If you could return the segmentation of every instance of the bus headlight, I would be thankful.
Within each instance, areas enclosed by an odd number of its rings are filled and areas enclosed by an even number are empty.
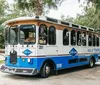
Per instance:
[[[32,58],[28,58],[28,63],[32,64],[33,63],[33,59]]]
[[[31,61],[29,57],[28,59],[28,63]]]
[[[7,59],[7,57],[4,57],[3,60],[6,61]]]

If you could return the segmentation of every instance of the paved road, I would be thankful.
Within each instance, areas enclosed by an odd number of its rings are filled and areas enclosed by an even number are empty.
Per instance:
[[[0,72],[0,85],[15,85],[13,84],[18,85],[100,85],[100,64],[97,65],[93,68],[88,68],[85,66],[86,67],[81,67],[69,69],[64,70],[60,71],[59,70],[59,75],[55,76],[57,75],[53,75],[48,78],[40,78],[40,76],[31,76],[33,77],[29,76],[19,76],[15,75],[7,74]]]

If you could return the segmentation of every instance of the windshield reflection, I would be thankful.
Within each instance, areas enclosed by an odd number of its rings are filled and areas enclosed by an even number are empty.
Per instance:
[[[5,42],[6,44],[15,45],[19,43],[22,44],[35,44],[36,42],[36,29],[35,25],[20,25],[20,27],[16,26],[8,28],[5,29]]]
[[[6,28],[5,31],[5,43],[7,44],[14,45],[18,44],[18,28],[16,27],[9,27],[11,28]]]
[[[20,28],[20,44],[35,44],[36,40],[36,29],[35,25],[21,25]]]

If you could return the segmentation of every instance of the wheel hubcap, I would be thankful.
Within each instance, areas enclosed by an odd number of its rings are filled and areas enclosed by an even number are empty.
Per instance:
[[[91,68],[93,65],[93,60],[91,60],[90,62]]]
[[[50,67],[48,66],[46,66],[46,74],[49,74],[50,72]]]

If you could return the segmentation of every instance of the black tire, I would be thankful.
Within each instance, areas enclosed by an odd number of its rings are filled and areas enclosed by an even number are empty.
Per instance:
[[[48,63],[45,63],[42,67],[40,74],[41,74],[41,77],[45,78],[49,77],[50,73],[51,73],[51,69]]]
[[[93,57],[92,57],[89,62],[89,65],[87,65],[91,68],[93,68],[95,64],[95,61]]]

